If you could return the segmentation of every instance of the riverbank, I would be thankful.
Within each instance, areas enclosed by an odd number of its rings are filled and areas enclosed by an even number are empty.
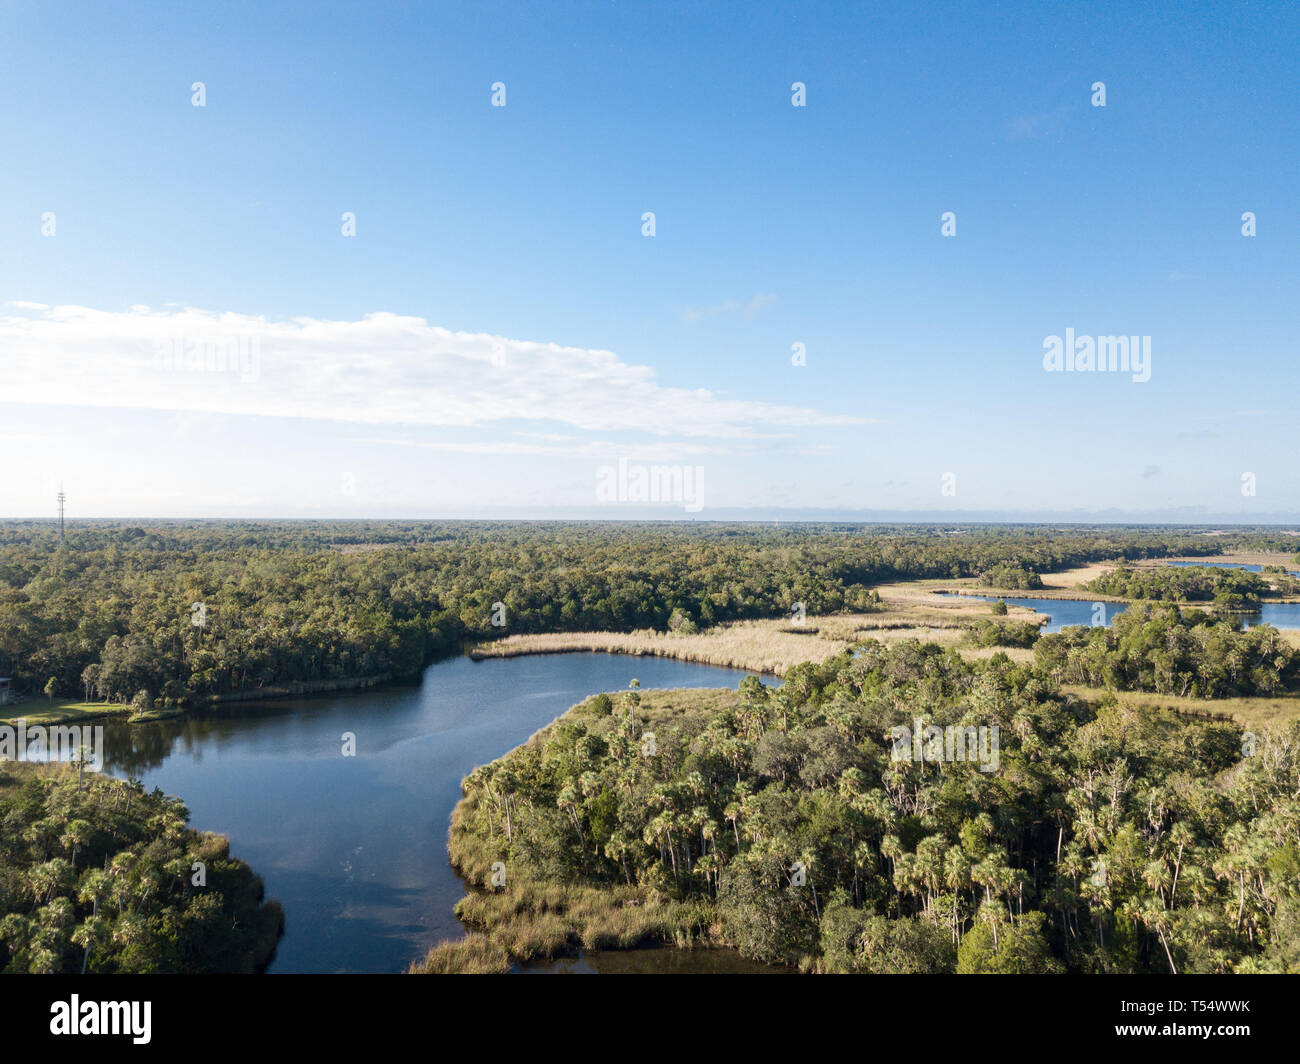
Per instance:
[[[823,661],[851,647],[852,641],[825,631],[813,620],[802,632],[784,631],[777,623],[753,622],[716,628],[702,633],[687,635],[649,630],[626,633],[604,632],[546,633],[509,636],[501,640],[473,645],[467,652],[471,660],[579,652],[600,652],[642,657],[657,657],[752,671],[780,677],[799,661]]]
[[[300,697],[371,689],[398,681],[390,673],[373,676],[319,681],[302,681],[211,696],[191,703],[151,709],[141,712],[124,703],[60,700],[44,701],[33,699],[0,707],[0,724],[25,719],[29,726],[43,726],[100,723],[110,721],[140,724],[157,722],[181,717],[192,711],[216,707],[227,704]]]
[[[494,974],[507,972],[517,965],[575,955],[582,950],[633,950],[653,943],[683,949],[727,947],[713,904],[703,899],[677,900],[655,887],[625,882],[602,885],[572,884],[509,873],[506,884],[493,883],[502,870],[498,841],[485,838],[472,827],[481,814],[479,794],[472,791],[463,794],[453,810],[447,848],[449,859],[470,891],[455,907],[456,916],[470,931],[464,938],[435,946],[423,959],[411,965],[410,974]],[[640,727],[654,729],[696,714],[710,717],[739,706],[741,695],[732,689],[641,690],[635,716]],[[496,761],[514,758],[531,749],[540,750],[552,730],[596,714],[594,695],[577,704]]]
[[[31,699],[24,702],[8,704],[0,708],[0,723],[14,723],[24,719],[29,726],[45,726],[95,723],[110,720],[133,719],[134,709],[129,705],[121,703]],[[136,718],[142,721],[164,719],[176,713],[154,713]]]
[[[213,696],[197,704],[215,706],[222,704],[308,696],[369,689],[395,682],[396,678],[389,673],[379,675],[332,680],[310,681],[296,681],[288,684],[252,689]]]
[[[0,820],[6,824],[6,854],[0,873],[0,922],[5,928],[5,971],[36,974],[261,973],[272,962],[285,924],[282,906],[266,897],[264,883],[246,862],[233,856],[226,836],[193,828],[183,802],[158,790],[147,791],[133,782],[59,763],[0,762]],[[27,891],[16,889],[40,876],[43,906],[32,913]],[[107,873],[111,890],[95,880]],[[190,879],[201,868],[204,880]]]

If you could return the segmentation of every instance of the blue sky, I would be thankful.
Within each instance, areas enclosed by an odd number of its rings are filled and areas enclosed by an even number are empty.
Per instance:
[[[703,468],[704,509],[688,515],[678,499],[646,511],[665,517],[840,511],[1229,514],[1245,519],[1300,512],[1296,386],[1300,13],[1293,5],[510,4],[15,5],[0,9],[0,458],[7,474],[0,515],[44,515],[61,480],[81,515],[640,516],[636,500],[598,500],[599,471],[622,460]],[[1151,336],[1151,378],[1043,371],[1043,339],[1066,332]],[[159,369],[159,337],[257,340],[257,376]],[[956,212],[956,237],[940,235],[942,212]],[[793,82],[806,83],[807,107],[791,106]],[[356,237],[341,235],[342,212],[356,214]],[[491,106],[492,83],[506,84],[506,107]],[[1256,214],[1258,235],[1241,236],[1244,211]],[[808,364],[791,366],[791,344],[805,344]],[[191,106],[191,84],[202,81],[207,106]],[[1091,105],[1095,81],[1106,83],[1106,107]]]

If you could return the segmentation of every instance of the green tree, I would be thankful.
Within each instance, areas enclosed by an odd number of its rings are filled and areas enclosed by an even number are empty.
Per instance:
[[[997,903],[986,903],[980,909],[973,928],[966,934],[957,950],[957,973],[962,974],[1059,974],[1065,971],[1064,965],[1052,953],[1044,933],[1045,913],[1029,912],[1017,917],[1008,917]]]

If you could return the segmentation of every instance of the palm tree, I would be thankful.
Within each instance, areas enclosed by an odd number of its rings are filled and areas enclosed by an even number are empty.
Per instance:
[[[60,838],[60,844],[66,849],[71,850],[71,867],[75,874],[77,857],[81,849],[91,837],[93,829],[91,824],[81,819],[76,819],[69,822]]]
[[[556,801],[556,805],[562,810],[568,812],[580,842],[580,847],[585,854],[585,837],[582,830],[580,818],[578,814],[578,792],[572,784],[566,784],[562,789]]]
[[[1171,844],[1177,845],[1178,849],[1174,864],[1174,872],[1171,886],[1168,906],[1172,911],[1176,906],[1176,896],[1178,881],[1185,849],[1193,843],[1194,837],[1190,829],[1181,821],[1177,821],[1171,828],[1169,837]]]
[[[629,887],[633,885],[626,858],[629,853],[633,852],[633,842],[620,831],[615,830],[605,844],[604,851],[606,857],[619,863],[624,873],[626,881]]]
[[[642,837],[647,844],[657,844],[660,850],[661,864],[664,860],[665,852],[665,838],[668,842],[668,853],[671,858],[672,867],[675,881],[677,877],[676,856],[671,844],[671,833],[672,821],[671,814],[666,811],[662,811],[652,819],[645,829]]]
[[[37,904],[52,901],[57,893],[70,882],[72,869],[68,861],[61,858],[55,858],[29,869],[26,875],[28,889]]]
[[[110,885],[108,877],[101,869],[89,869],[82,875],[78,888],[78,899],[81,904],[92,904],[92,916],[98,916],[100,902],[110,894]]]
[[[1154,899],[1147,897],[1126,906],[1126,910],[1132,919],[1149,929],[1155,929],[1164,949],[1171,974],[1178,974],[1165,932],[1165,926],[1168,916],[1164,909],[1154,903]]]
[[[960,903],[961,891],[970,887],[972,863],[960,845],[955,845],[948,848],[944,856],[943,872],[945,885],[953,892],[952,919],[952,934],[954,943],[960,944],[964,922],[960,915]]]
[[[105,918],[93,915],[88,917],[72,932],[71,940],[74,944],[83,948],[83,959],[81,967],[81,975],[86,973],[92,950],[104,944],[109,938],[109,923]]]

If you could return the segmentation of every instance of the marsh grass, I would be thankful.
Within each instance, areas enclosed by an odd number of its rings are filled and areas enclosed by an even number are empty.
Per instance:
[[[679,902],[652,889],[622,885],[594,886],[557,883],[526,877],[513,877],[503,889],[474,889],[456,905],[455,914],[471,931],[465,940],[437,945],[413,971],[428,973],[505,971],[512,963],[549,959],[581,949],[631,949],[649,943],[664,943],[688,949],[709,939],[710,907],[697,902]],[[472,880],[471,868],[481,867],[484,855],[473,853],[459,869]]]
[[[462,940],[442,943],[432,948],[423,960],[412,965],[409,971],[413,974],[504,974],[512,968],[511,958],[503,948],[482,934],[471,934]]]
[[[602,632],[562,633],[511,636],[495,642],[480,644],[471,649],[470,656],[475,658],[506,657],[530,654],[576,652],[601,652],[672,658],[723,667],[736,668],[782,676],[792,666],[806,660],[822,661],[834,656],[850,645],[848,641],[820,633],[802,634],[781,630],[782,622],[742,622],[715,628],[703,633],[687,634],[646,630],[629,633]]]
[[[67,764],[56,762],[30,762],[0,761],[0,797],[9,797],[31,779],[38,778],[56,778],[67,772],[72,771]]]
[[[500,838],[486,838],[472,829],[479,813],[477,795],[464,796],[453,810],[448,845],[449,860],[466,882],[470,892],[457,905],[454,912],[470,931],[464,939],[437,945],[409,970],[417,974],[505,972],[516,963],[553,958],[580,950],[626,950],[653,943],[686,949],[721,944],[712,905],[700,900],[680,901],[652,887],[622,883],[591,885],[557,882],[519,874],[509,875],[505,887],[492,887],[493,863],[505,860]],[[737,701],[737,692],[725,689],[642,691],[637,715],[645,724],[671,719],[704,706],[710,712]],[[560,720],[591,713],[591,698],[571,708]],[[523,745],[541,742],[547,728],[542,728]]]
[[[688,948],[706,939],[711,916],[708,907],[696,903],[676,901],[648,888],[620,886],[600,887],[549,883],[531,879],[518,879],[499,892],[475,891],[456,905],[457,917],[513,959],[520,961],[547,959],[578,949],[630,949],[648,943],[666,943]]]
[[[1259,696],[1206,699],[1132,691],[1114,691],[1077,685],[1063,686],[1062,690],[1090,702],[1098,702],[1108,696],[1114,697],[1120,704],[1136,708],[1165,709],[1194,714],[1204,714],[1212,717],[1226,715],[1251,728],[1282,725],[1300,717],[1300,695]]]
[[[468,654],[475,659],[566,652],[601,652],[663,657],[783,676],[795,665],[807,661],[822,663],[867,638],[885,641],[914,638],[956,646],[964,632],[989,615],[986,602],[948,602],[927,594],[906,596],[887,602],[884,609],[873,613],[809,616],[804,624],[796,625],[785,618],[736,622],[689,634],[662,631],[550,633],[517,635],[472,646]],[[1011,607],[1007,620],[1047,620],[1021,607]]]

